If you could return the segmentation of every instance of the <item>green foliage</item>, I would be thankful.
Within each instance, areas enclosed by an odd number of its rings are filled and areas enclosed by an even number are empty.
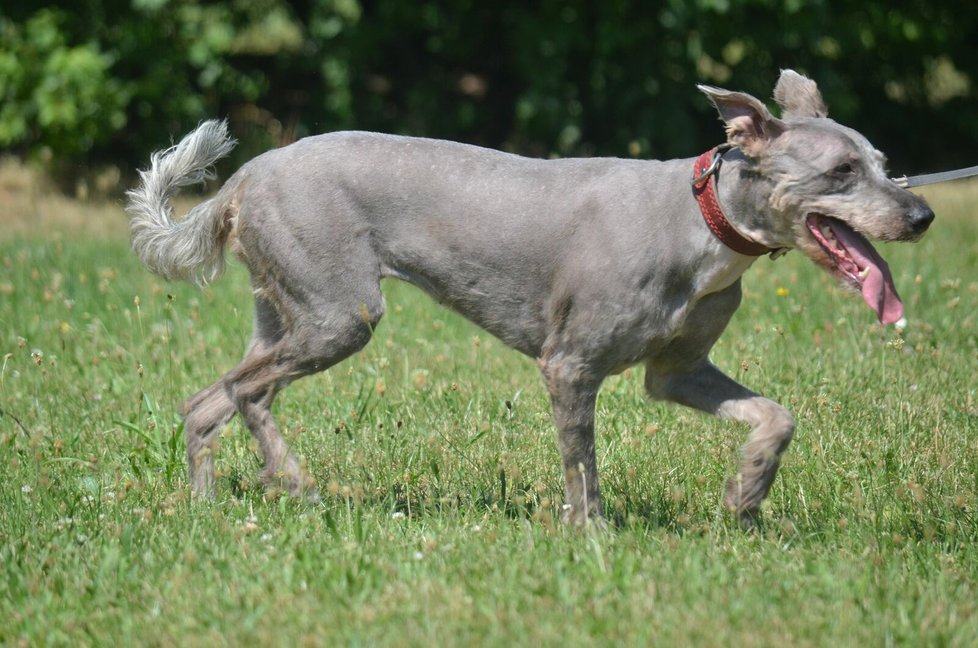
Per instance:
[[[779,67],[794,67],[810,74],[821,84],[834,117],[857,128],[889,154],[896,171],[913,172],[973,163],[972,150],[955,144],[978,139],[978,63],[971,52],[978,33],[978,15],[966,3],[763,0],[670,0],[663,2],[564,0],[480,3],[469,0],[303,0],[55,0],[38,9],[35,0],[9,0],[0,11],[0,146],[22,153],[46,151],[61,164],[101,162],[133,166],[144,164],[147,155],[205,118],[229,115],[241,140],[240,158],[311,133],[348,127],[451,138],[537,155],[611,154],[662,157],[688,156],[717,142],[721,135],[710,105],[693,89],[696,82],[723,85],[769,98]]]
[[[101,50],[98,43],[70,44],[63,29],[67,18],[61,11],[42,8],[21,25],[6,21],[0,22],[0,36],[5,44],[0,54],[0,147],[26,143],[46,147],[56,154],[70,157],[82,155],[108,140],[111,134],[125,125],[124,108],[129,98],[124,83],[111,76],[112,57]]]

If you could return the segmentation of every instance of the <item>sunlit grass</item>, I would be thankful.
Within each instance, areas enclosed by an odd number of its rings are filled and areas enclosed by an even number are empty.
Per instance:
[[[25,645],[70,644],[563,645],[971,645],[978,632],[978,397],[974,378],[978,364],[978,184],[956,184],[930,191],[938,220],[923,242],[882,247],[909,311],[904,332],[878,326],[867,309],[796,253],[774,263],[762,258],[745,278],[745,302],[712,356],[731,375],[791,408],[799,430],[765,510],[766,523],[759,534],[744,535],[722,512],[718,496],[746,430],[643,398],[639,368],[608,380],[598,402],[599,462],[613,532],[599,538],[568,533],[555,522],[563,488],[547,401],[534,364],[401,283],[385,285],[389,310],[367,350],[328,372],[290,386],[275,405],[281,427],[320,484],[325,501],[315,508],[263,497],[257,481],[259,457],[243,426],[233,422],[222,435],[218,501],[190,503],[177,405],[237,362],[251,330],[250,292],[241,267],[205,291],[160,281],[143,271],[127,249],[120,207],[63,202],[42,192],[25,201],[13,181],[0,184],[13,192],[0,248],[0,643]]]

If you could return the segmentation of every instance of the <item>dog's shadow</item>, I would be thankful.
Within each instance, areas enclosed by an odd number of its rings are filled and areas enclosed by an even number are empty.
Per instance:
[[[267,502],[271,497],[287,499],[297,510],[321,510],[331,520],[338,510],[358,511],[382,511],[391,517],[417,521],[457,515],[461,512],[480,512],[497,513],[511,520],[522,520],[551,529],[561,528],[561,496],[556,488],[541,492],[529,482],[510,483],[501,475],[498,488],[483,488],[470,491],[436,488],[407,488],[397,481],[383,488],[360,489],[356,488],[324,489],[320,503],[309,503],[284,494],[268,495],[258,480],[249,480],[242,471],[232,470],[219,479],[218,490],[226,492],[238,501]],[[612,492],[605,513],[607,528],[612,531],[638,530],[644,532],[665,532],[678,536],[707,534],[720,528],[726,529],[740,528],[718,503],[716,511],[697,510],[684,500],[672,497],[663,489],[660,493],[620,494]],[[756,520],[750,531],[764,531],[765,525],[763,518]]]

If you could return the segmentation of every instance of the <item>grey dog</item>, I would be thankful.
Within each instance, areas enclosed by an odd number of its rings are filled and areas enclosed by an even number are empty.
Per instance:
[[[219,430],[238,412],[260,446],[265,464],[261,479],[270,488],[317,499],[316,485],[277,431],[270,409],[277,393],[293,380],[328,368],[366,346],[385,309],[379,279],[390,276],[412,283],[538,363],[551,399],[565,479],[564,519],[577,527],[603,522],[594,437],[594,404],[604,377],[643,363],[647,394],[752,426],[736,476],[728,482],[724,503],[745,526],[753,523],[795,429],[788,410],[736,383],[710,362],[707,356],[741,301],[740,276],[762,253],[796,248],[860,293],[882,323],[896,322],[904,312],[888,269],[865,237],[889,241],[919,239],[935,216],[923,200],[897,186],[885,173],[884,158],[862,135],[831,120],[815,82],[787,69],[774,88],[780,120],[752,95],[699,85],[716,107],[726,128],[727,145],[710,157],[691,188],[695,159],[655,161],[600,158],[539,160],[451,142],[359,132],[332,133],[307,138],[259,156],[242,166],[212,198],[195,206],[183,220],[174,219],[170,198],[177,189],[209,177],[211,165],[234,147],[223,122],[206,121],[172,148],[156,153],[128,201],[133,249],[148,269],[164,277],[208,282],[222,272],[226,245],[249,268],[256,305],[254,332],[241,363],[183,404],[192,494],[212,497],[215,487],[213,455]],[[700,205],[703,188],[713,192],[713,209]]]

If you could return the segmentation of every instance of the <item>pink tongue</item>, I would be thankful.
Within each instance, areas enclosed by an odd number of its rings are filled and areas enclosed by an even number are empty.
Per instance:
[[[891,324],[896,322],[904,315],[904,307],[897,293],[887,264],[866,239],[841,222],[833,221],[830,226],[837,239],[842,243],[861,270],[868,269],[865,279],[860,279],[864,301],[876,312],[880,323]]]

